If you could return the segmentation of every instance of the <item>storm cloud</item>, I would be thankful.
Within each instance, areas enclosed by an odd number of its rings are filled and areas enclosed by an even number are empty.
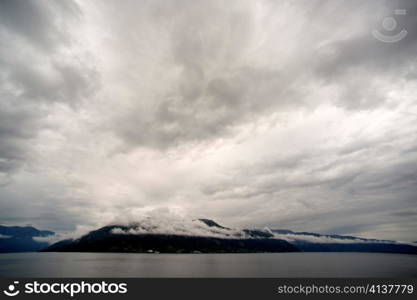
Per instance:
[[[184,1],[15,1],[3,0],[0,4],[0,221],[6,224],[31,224],[46,229],[66,231],[103,225],[152,211],[170,211],[189,219],[212,218],[237,227],[254,226],[358,235],[364,237],[410,241],[415,240],[417,188],[417,113],[416,89],[417,69],[417,3],[411,0],[393,1],[306,1]],[[382,42],[373,36],[374,30],[391,37],[404,29],[407,35],[395,43]]]

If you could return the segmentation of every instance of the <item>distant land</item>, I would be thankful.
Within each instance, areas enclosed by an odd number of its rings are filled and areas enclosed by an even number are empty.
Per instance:
[[[233,229],[220,225],[211,219],[199,219],[180,227],[174,224],[162,228],[156,221],[150,224],[148,219],[146,222],[126,225],[109,225],[90,232],[80,238],[62,240],[52,244],[47,243],[48,237],[54,237],[55,232],[46,230],[39,230],[30,226],[23,227],[15,226],[0,226],[0,253],[41,251],[48,252],[117,252],[140,253],[244,253],[277,252],[365,252],[417,254],[417,245],[412,243],[405,243],[389,240],[368,239],[351,236],[337,235],[329,235],[307,232],[297,232],[286,229]]]
[[[245,253],[268,252],[296,252],[301,250],[284,240],[264,238],[252,238],[232,239],[202,236],[197,236],[166,234],[122,234],[112,233],[112,230],[117,229],[128,230],[130,227],[112,225],[104,227],[90,233],[76,240],[65,240],[54,244],[41,251],[70,252],[135,252],[144,253],[148,252],[171,253]]]
[[[54,235],[55,233],[51,231],[43,230],[42,231],[30,226],[23,227],[15,226],[0,226],[0,253],[21,252],[31,252],[40,250],[50,245],[46,242],[37,240],[35,239]]]
[[[91,232],[77,239],[60,241],[41,250],[47,252],[113,252],[146,253],[242,253],[277,252],[366,252],[391,253],[417,254],[417,246],[415,245],[388,240],[367,239],[350,236],[334,235],[328,235],[306,232],[297,232],[281,229],[249,229],[237,230],[222,226],[212,220],[206,219],[199,219],[192,223],[196,227],[189,231],[182,229],[177,232],[162,233],[157,231],[157,226],[138,223],[127,225],[110,225]]]

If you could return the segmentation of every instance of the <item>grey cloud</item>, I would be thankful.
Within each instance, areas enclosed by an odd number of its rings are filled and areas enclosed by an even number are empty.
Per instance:
[[[67,103],[71,105],[76,105],[80,100],[91,92],[96,79],[94,71],[78,65],[70,64],[64,64],[57,62],[51,62],[50,69],[51,74],[45,74],[34,66],[27,65],[27,61],[21,61],[9,66],[5,66],[8,73],[5,81],[14,86],[15,89],[20,91],[19,99],[29,102],[33,101],[42,102],[60,102]]]
[[[371,23],[375,29],[389,36],[395,34],[381,28],[384,18],[393,16],[398,23],[397,32],[408,29],[408,33],[405,38],[396,43],[384,43],[371,36],[371,30],[363,32],[357,36],[349,37],[331,42],[318,49],[316,55],[321,59],[315,64],[314,72],[325,84],[336,85],[340,90],[337,101],[338,104],[347,109],[368,109],[380,106],[388,101],[387,95],[390,91],[381,86],[375,79],[384,78],[389,81],[394,82],[401,79],[414,80],[410,75],[417,62],[415,55],[415,50],[417,46],[417,34],[414,29],[417,25],[417,4],[413,1],[384,1],[382,7],[386,9],[386,14],[374,19]],[[406,9],[406,15],[396,16],[394,13],[395,9]],[[368,6],[372,1],[359,3],[356,2],[357,7]],[[336,11],[337,16],[342,13]]]
[[[71,1],[12,1],[6,0],[0,2],[0,85],[2,102],[0,104],[0,171],[5,179],[11,173],[20,166],[24,164],[31,147],[31,143],[41,129],[45,127],[45,120],[48,116],[50,107],[47,103],[64,103],[74,107],[85,97],[91,94],[97,82],[96,73],[88,66],[83,65],[81,60],[70,59],[63,53],[72,47],[72,38],[68,31],[72,21],[80,21],[81,15],[77,5]]]
[[[406,217],[404,218],[411,217],[416,217],[417,215],[417,211],[413,210],[408,210],[404,211],[399,211],[393,212],[390,214],[396,217],[398,216],[401,217]]]
[[[0,4],[0,18],[3,29],[24,38],[32,44],[45,50],[50,50],[55,47],[57,43],[68,42],[67,36],[62,34],[62,30],[68,29],[60,27],[68,21],[68,16],[77,18],[80,17],[80,11],[77,6],[73,1],[50,1],[46,0],[36,1],[12,0],[3,0]]]
[[[349,234],[353,232],[360,232],[365,230],[368,229],[369,225],[367,224],[362,224],[350,224],[349,225],[345,224],[341,226],[336,226],[329,228],[324,232],[322,233],[327,234],[341,234],[339,235]]]
[[[40,116],[36,110],[31,110],[31,108],[23,105],[13,104],[3,98],[2,102],[0,104],[0,176],[0,183],[7,181],[6,175],[10,173],[19,166],[24,159],[27,151],[27,141],[34,136],[39,127],[38,120]]]
[[[323,9],[323,1],[304,1],[294,4],[301,20],[293,19],[296,24],[305,22],[290,38],[300,37],[298,47],[291,52],[288,60],[266,66],[251,62],[254,54],[251,48],[265,25],[256,23],[254,9],[250,2],[192,2],[169,2],[165,8],[159,1],[150,6],[141,5],[143,18],[162,30],[157,33],[163,38],[169,35],[170,46],[167,50],[174,66],[181,68],[180,75],[168,93],[155,96],[151,108],[144,109],[138,98],[131,102],[132,111],[116,117],[113,129],[129,147],[142,146],[165,150],[180,145],[227,137],[235,133],[238,126],[271,114],[292,111],[296,109],[314,108],[331,100],[341,107],[350,110],[370,109],[381,106],[389,100],[387,95],[390,91],[385,82],[400,80],[416,63],[414,52],[417,42],[416,33],[410,28],[415,28],[415,13],[417,5],[412,1],[401,1],[401,3],[368,1],[343,1],[336,3],[328,2]],[[399,25],[410,29],[408,36],[397,44],[385,44],[372,37],[371,31],[382,23],[384,17],[393,12],[395,8],[407,9],[407,16],[400,16]],[[329,99],[313,99],[308,87],[313,84],[323,88],[336,88],[336,96]],[[273,27],[266,37],[259,51],[273,50],[274,44],[267,43],[282,35],[283,28]],[[271,22],[280,8],[265,0],[264,4],[271,10],[265,18]],[[346,34],[332,38],[336,18],[340,29],[346,30]],[[351,27],[359,27],[353,35],[349,35]],[[377,13],[374,17],[368,20],[369,13]],[[347,18],[346,11],[356,18]]]
[[[273,226],[302,229],[308,223],[312,230],[343,234],[359,232],[363,230],[373,230],[385,222],[401,223],[399,217],[407,215],[412,223],[413,214],[392,213],[389,220],[375,216],[396,210],[407,208],[413,211],[416,203],[417,167],[414,154],[405,155],[400,149],[407,145],[415,144],[415,139],[411,136],[407,136],[407,141],[404,145],[404,135],[394,136],[394,132],[387,132],[383,139],[359,139],[345,145],[338,152],[333,148],[313,147],[307,152],[301,151],[284,157],[279,152],[252,160],[248,163],[241,163],[227,176],[219,177],[211,182],[205,182],[200,186],[202,194],[218,201],[245,201],[256,203],[257,211],[249,204],[241,214],[251,218],[262,220],[256,223],[260,226]],[[344,223],[327,229],[326,225]]]
[[[68,187],[58,182],[52,182],[43,174],[36,176],[30,176],[30,173],[21,174],[20,171],[19,176],[8,184],[0,187],[0,219],[2,224],[19,225],[30,224],[39,228],[61,231],[73,231],[77,225],[86,225],[93,221],[91,215],[93,211],[98,212],[94,204],[85,202],[85,199],[78,199],[68,192]]]
[[[373,19],[372,24],[377,30],[383,31],[382,22],[385,17],[393,16],[398,23],[398,30],[404,29],[408,30],[407,36],[397,43],[382,43],[378,40],[372,37],[371,32],[366,31],[357,36],[337,41],[329,44],[319,49],[330,55],[323,57],[319,70],[323,71],[323,75],[330,78],[340,76],[348,69],[359,69],[365,67],[372,72],[378,72],[382,71],[387,72],[404,67],[406,63],[415,63],[414,49],[417,42],[417,33],[412,29],[416,27],[417,21],[415,17],[417,10],[417,4],[413,1],[382,1],[386,14]],[[395,9],[405,9],[406,15],[394,15]],[[367,6],[373,1],[368,1],[368,3],[363,3],[362,6]]]
[[[251,120],[272,107],[291,105],[295,91],[288,88],[291,83],[276,67],[268,68],[253,66],[244,61],[252,40],[256,38],[255,26],[250,2],[234,3],[196,1],[192,2],[177,2],[169,16],[170,22],[157,25],[163,28],[169,24],[173,29],[168,28],[171,44],[169,49],[174,67],[181,67],[180,79],[173,83],[172,91],[152,100],[156,102],[151,109],[143,111],[142,106],[132,102],[133,111],[116,120],[115,128],[127,144],[135,146],[147,146],[164,149],[174,147],[182,143],[204,141],[232,133],[235,126]],[[148,22],[156,22],[151,17]]]

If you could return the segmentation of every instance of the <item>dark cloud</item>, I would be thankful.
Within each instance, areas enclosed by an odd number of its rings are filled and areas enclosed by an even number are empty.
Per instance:
[[[9,31],[12,38],[20,37],[28,41],[29,43],[46,51],[50,51],[62,42],[69,42],[68,35],[62,34],[66,29],[65,24],[73,18],[80,18],[80,11],[74,1],[47,1],[49,0],[37,1],[11,0],[3,0],[0,4],[0,17],[2,26],[1,31]]]
[[[416,217],[417,215],[417,211],[413,210],[409,210],[405,211],[397,211],[392,213],[393,216],[398,217],[396,216],[402,217],[406,217],[404,218],[411,217]]]

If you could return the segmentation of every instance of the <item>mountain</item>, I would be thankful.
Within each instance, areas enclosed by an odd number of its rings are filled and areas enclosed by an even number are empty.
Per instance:
[[[296,235],[301,236],[305,236],[322,237],[339,239],[344,240],[355,240],[368,241],[372,241],[377,242],[382,240],[374,239],[368,239],[357,237],[351,236],[347,236],[332,234],[329,235],[316,233],[308,232],[295,232],[291,230],[285,229],[272,229],[271,232],[279,234]],[[384,240],[383,241],[390,242],[394,242],[396,241],[388,240]]]
[[[209,219],[198,219],[198,221],[200,221],[207,225],[207,226],[212,227],[216,227],[222,229],[227,229],[227,230],[231,229],[220,225],[214,221]]]
[[[139,223],[127,225],[116,225],[106,226],[91,232],[75,240],[65,240],[54,244],[41,251],[74,252],[143,252],[180,253],[232,253],[255,252],[293,252],[297,251],[312,252],[372,252],[417,254],[417,249],[415,245],[401,243],[389,240],[368,239],[351,236],[333,235],[327,235],[309,232],[297,232],[286,229],[248,229],[238,230],[225,227],[209,219],[201,219],[195,220],[190,223],[169,223],[147,219]]]
[[[298,249],[286,241],[278,239],[229,238],[223,238],[212,236],[200,236],[169,234],[154,234],[150,233],[132,234],[125,234],[130,230],[136,230],[137,226],[127,226],[114,225],[107,226],[91,232],[76,240],[65,240],[54,244],[42,250],[47,252],[51,251],[58,252],[137,252],[142,253],[149,252],[172,253],[243,253],[266,252],[294,252],[299,251]],[[204,219],[203,223],[210,227],[216,226]],[[221,226],[222,229],[226,228]]]
[[[0,253],[17,252],[26,252],[37,251],[44,248],[48,246],[48,242],[38,241],[35,239],[38,237],[40,238],[49,236],[54,234],[54,232],[44,230],[42,231],[30,226],[23,227],[15,226],[0,226]]]
[[[275,237],[286,240],[304,252],[366,252],[389,253],[417,254],[417,246],[389,240],[368,239],[350,236],[335,235],[333,234],[329,235],[307,232],[296,232],[284,229],[273,229],[271,231]]]
[[[267,231],[255,229],[243,229],[243,232],[247,235],[252,238],[273,238],[274,236],[273,234]]]

